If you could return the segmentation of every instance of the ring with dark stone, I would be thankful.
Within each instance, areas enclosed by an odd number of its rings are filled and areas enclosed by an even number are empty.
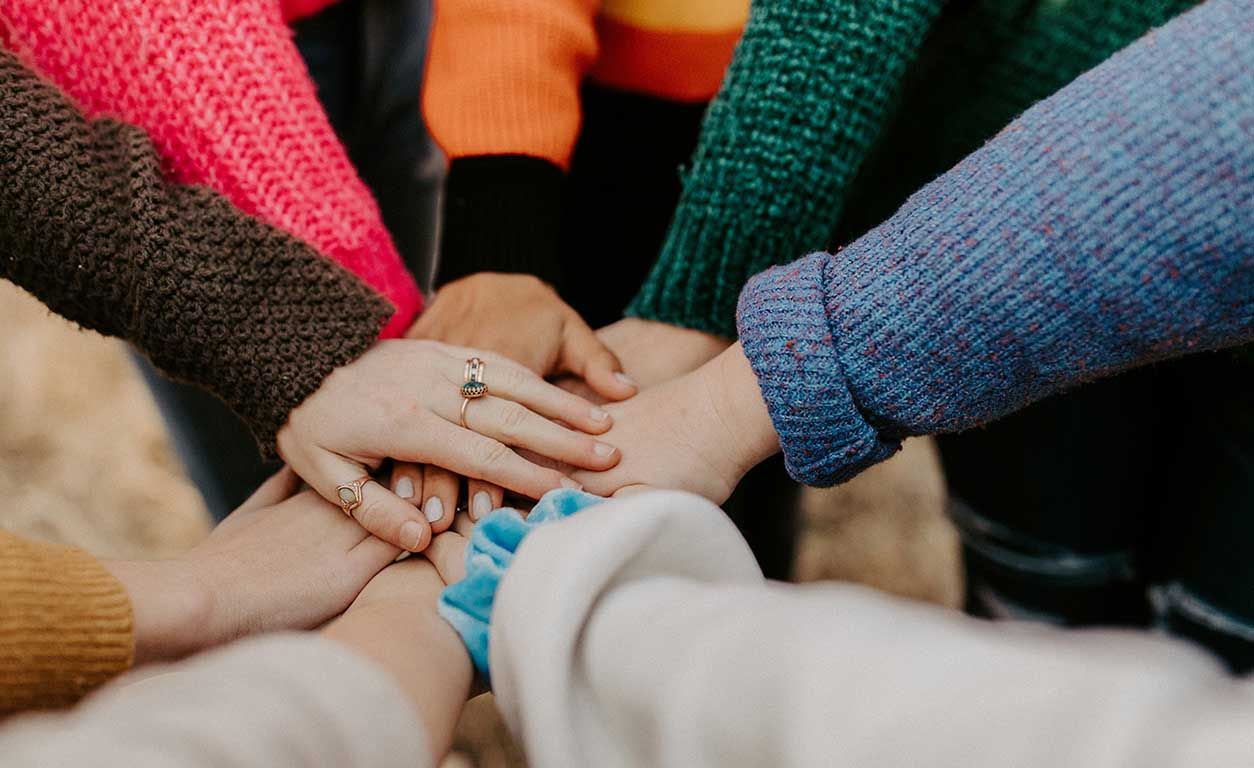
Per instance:
[[[488,392],[487,384],[479,381],[468,381],[461,386],[461,393],[464,399],[474,399],[485,396]]]

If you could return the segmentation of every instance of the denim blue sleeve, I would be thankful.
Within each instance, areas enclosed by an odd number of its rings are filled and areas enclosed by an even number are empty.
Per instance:
[[[603,502],[602,498],[571,489],[557,489],[541,498],[528,517],[524,519],[517,510],[505,508],[494,511],[475,526],[465,552],[466,574],[462,580],[445,588],[441,595],[438,607],[439,614],[455,628],[466,646],[476,667],[485,679],[489,679],[489,632],[493,605],[499,584],[511,564],[522,541],[536,526],[567,517],[583,509]]]

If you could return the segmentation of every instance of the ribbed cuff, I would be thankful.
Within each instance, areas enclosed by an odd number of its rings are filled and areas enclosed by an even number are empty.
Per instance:
[[[134,643],[131,605],[124,587],[96,560],[79,549],[33,542],[0,531],[0,715],[26,710],[67,706],[132,666]]]
[[[559,289],[563,281],[559,255],[559,239],[564,173],[556,164],[540,158],[517,155],[495,155],[458,158],[452,161],[446,182],[437,286],[480,272],[523,273],[533,275]]]
[[[809,485],[826,486],[848,480],[867,467],[892,456],[900,447],[900,441],[881,434],[859,409],[849,385],[825,309],[823,269],[831,255],[819,252],[789,265],[772,268],[751,280],[741,295],[738,313],[741,346],[758,378],[760,388],[779,438],[789,474],[797,481]]]

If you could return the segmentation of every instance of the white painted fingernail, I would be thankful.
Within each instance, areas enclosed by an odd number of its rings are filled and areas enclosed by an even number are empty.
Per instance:
[[[441,500],[437,497],[431,497],[426,503],[424,510],[424,515],[429,522],[434,523],[440,520],[443,516],[443,506]]]
[[[578,490],[582,490],[582,485],[573,480],[569,478],[563,477],[560,483],[562,487],[570,489]]]
[[[403,547],[411,551],[417,551],[422,538],[423,528],[420,523],[411,520],[403,524],[400,530],[400,540]]]
[[[607,457],[611,455],[615,452],[615,448],[608,444],[597,442],[594,446],[594,453],[598,456],[603,457]]]
[[[619,382],[634,388],[638,386],[634,380],[622,372],[616,372],[614,375]]]
[[[593,408],[591,412],[591,416],[594,421],[602,422],[608,419],[610,415],[606,410],[599,408]]]
[[[484,491],[478,491],[473,498],[472,508],[473,518],[477,521],[491,513],[492,509],[492,503],[490,495]]]
[[[411,479],[407,477],[402,477],[395,483],[395,492],[398,497],[405,499],[411,499],[414,495],[414,485]]]

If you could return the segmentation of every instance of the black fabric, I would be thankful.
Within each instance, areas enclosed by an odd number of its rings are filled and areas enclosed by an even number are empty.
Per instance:
[[[1247,353],[1240,350],[1199,355],[1087,386],[1036,405],[978,431],[942,438],[941,447],[951,490],[967,507],[956,506],[955,520],[963,531],[969,610],[978,615],[994,614],[999,599],[1066,625],[1144,625],[1151,620],[1204,645],[1242,671],[1254,660],[1254,368],[1247,363]],[[1077,582],[1049,570],[1059,562],[1079,563],[1126,557],[1131,568],[1116,577]],[[1170,594],[1181,590],[1219,620],[1209,624],[1163,600],[1151,615],[1152,592]]]
[[[567,180],[559,256],[566,281],[563,297],[595,328],[620,319],[627,304],[635,296],[659,252],[681,192],[679,169],[690,159],[697,143],[706,104],[673,102],[588,83],[582,90],[583,126]]]
[[[520,155],[495,155],[459,158],[451,162],[445,183],[439,264],[436,281],[438,286],[478,272],[523,273],[533,275],[561,290],[564,282],[558,251],[558,241],[562,218],[562,191],[564,175],[560,168],[547,160]]]

